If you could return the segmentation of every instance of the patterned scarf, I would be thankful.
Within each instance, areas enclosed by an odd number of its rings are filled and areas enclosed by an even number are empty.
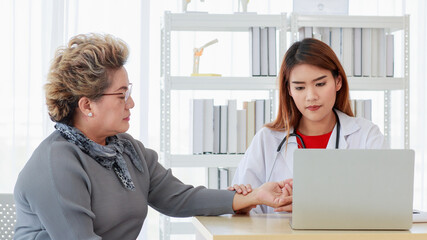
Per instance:
[[[135,186],[132,180],[126,163],[123,157],[123,152],[129,156],[134,166],[142,173],[143,173],[142,163],[131,142],[126,139],[120,139],[116,136],[107,137],[105,146],[96,143],[85,136],[82,132],[75,128],[62,123],[57,123],[55,127],[67,141],[75,144],[85,153],[94,159],[101,165],[109,170],[113,169],[117,176],[125,187],[130,190],[135,191]]]

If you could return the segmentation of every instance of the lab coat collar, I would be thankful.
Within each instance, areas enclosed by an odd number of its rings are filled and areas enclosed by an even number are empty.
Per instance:
[[[346,141],[347,137],[348,136],[357,131],[361,128],[359,124],[356,121],[354,117],[351,117],[344,113],[336,109],[335,110],[340,120],[341,125],[340,134],[340,140],[339,148],[342,149],[346,149],[348,145]],[[335,127],[330,137],[331,141],[329,141],[327,148],[335,148],[336,131],[336,127]],[[286,136],[287,132],[288,131],[272,131],[273,135],[280,141]],[[287,143],[297,143],[296,137],[292,137],[291,136]],[[292,126],[290,129],[290,133],[291,133],[295,130]]]

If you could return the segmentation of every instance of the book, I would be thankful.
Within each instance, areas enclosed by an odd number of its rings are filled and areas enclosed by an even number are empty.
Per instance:
[[[366,118],[368,120],[372,121],[372,100],[370,99],[365,99],[367,100],[362,100],[364,103],[364,118]]]
[[[318,40],[322,41],[322,28],[318,27],[313,27],[313,38],[317,39]]]
[[[325,43],[329,46],[331,45],[330,40],[330,28],[328,27],[324,27],[323,29],[322,27],[321,34],[321,41]]]
[[[276,76],[277,74],[277,70],[276,51],[276,28],[274,27],[268,27],[268,75],[271,76]]]
[[[385,29],[381,28],[382,29],[378,29],[377,33],[378,33],[378,75],[380,77],[385,77],[386,75],[386,40]]]
[[[229,184],[228,186],[229,179],[228,181],[228,169],[226,168],[219,168],[219,189],[220,189],[224,190],[228,188]]]
[[[260,39],[261,37],[260,32],[260,28],[258,27],[252,27],[251,30],[251,40],[252,52],[251,58],[252,72],[252,76],[260,76],[261,74],[260,69],[261,71],[260,58],[261,60],[260,53]]]
[[[363,28],[362,31],[362,76],[371,76],[371,50],[372,52],[371,45],[371,29],[369,28]]]
[[[269,99],[265,99],[264,102],[264,111],[265,109],[264,118],[264,124],[270,123],[271,121],[271,100]]]
[[[244,109],[246,109],[246,147],[249,147],[252,140],[255,134],[255,102],[253,101],[247,101],[249,102],[244,102]]]
[[[351,28],[343,28],[342,31],[342,64],[347,76],[353,76],[353,60],[354,56],[353,52],[354,48],[353,43],[354,39],[353,34],[353,29]]]
[[[268,61],[268,28],[261,28],[260,48],[260,61],[261,71],[260,75],[263,76],[267,76],[268,74],[268,70],[269,66]]]
[[[227,141],[228,135],[227,136],[228,128],[227,122],[228,120],[228,106],[226,105],[221,105],[220,108],[220,149],[220,153],[225,154],[227,153],[227,145],[228,145]]]
[[[264,100],[255,100],[255,133],[257,132],[263,127],[265,119],[264,115],[265,113],[264,104]]]
[[[237,100],[228,100],[228,115],[227,113],[228,119],[228,140],[227,138],[228,146],[228,153],[237,153]]]
[[[232,186],[233,179],[236,171],[238,169],[235,167],[229,167],[228,170],[228,186]]]
[[[204,100],[202,99],[192,99],[191,104],[192,105],[190,108],[192,112],[192,114],[191,112],[193,122],[192,127],[192,141],[193,151],[192,149],[193,154],[203,154],[203,132],[204,126],[203,128],[204,119],[203,121],[204,113]]]
[[[246,150],[246,135],[247,131],[246,128],[246,110],[244,109],[242,110],[237,110],[237,153],[244,153]]]
[[[364,100],[358,99],[357,99],[355,103],[356,113],[356,117],[359,117],[364,118],[365,116],[365,105]]]
[[[353,74],[354,76],[358,76],[358,77],[362,76],[362,29],[360,28],[354,28],[354,35],[353,33],[354,39],[354,58],[353,65],[354,63]]]
[[[305,31],[304,27],[302,27],[298,29],[298,40],[301,41],[305,38]]]
[[[214,122],[213,124],[214,130],[213,153],[216,154],[220,153],[220,141],[221,121],[220,106],[214,106]]]
[[[208,171],[207,176],[208,174],[208,188],[211,189],[219,189],[219,172],[218,168],[214,167],[209,167],[207,171]]]
[[[378,45],[379,47],[378,30],[376,29],[371,29],[371,76],[376,77],[380,74],[378,74],[379,68],[379,50]]]
[[[311,27],[304,27],[304,37],[307,38],[312,38],[313,36],[313,28]]]
[[[356,110],[355,101],[356,100],[352,99],[350,101],[350,106],[352,111],[354,115],[355,117],[356,115]]]
[[[393,77],[394,75],[394,35],[390,34],[389,34],[387,35],[386,36],[386,77]]]
[[[331,43],[331,47],[340,61],[341,61],[342,57],[341,59],[341,28],[331,28],[331,34],[330,39]]]
[[[214,136],[213,123],[214,119],[213,114],[213,104],[214,100],[212,99],[204,99],[204,103],[203,112],[204,113],[203,120],[203,153],[208,154],[213,152],[213,142]]]

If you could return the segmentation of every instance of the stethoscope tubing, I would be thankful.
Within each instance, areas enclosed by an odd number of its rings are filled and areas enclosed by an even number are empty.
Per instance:
[[[280,154],[282,147],[286,141],[287,140],[287,136],[285,136],[283,140],[280,143],[277,149],[277,153],[275,158],[268,178],[267,181],[268,182],[270,181],[274,168],[279,154]],[[340,130],[341,126],[339,118],[335,110],[333,108],[333,111],[335,115],[337,123],[336,122],[337,127],[336,140],[335,145],[335,149],[338,149],[339,147]],[[290,134],[289,137],[295,137],[299,139],[301,143],[302,148],[305,149],[306,147],[302,138],[299,134],[296,133],[296,129],[295,127],[293,133]]]

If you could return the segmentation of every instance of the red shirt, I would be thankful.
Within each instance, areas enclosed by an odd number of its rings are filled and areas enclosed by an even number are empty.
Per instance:
[[[328,133],[322,135],[314,136],[306,136],[302,134],[297,130],[296,133],[301,136],[304,142],[306,148],[312,148],[325,149],[328,143],[330,137],[332,133],[332,131]],[[298,148],[302,148],[302,146],[301,141],[297,137]]]

